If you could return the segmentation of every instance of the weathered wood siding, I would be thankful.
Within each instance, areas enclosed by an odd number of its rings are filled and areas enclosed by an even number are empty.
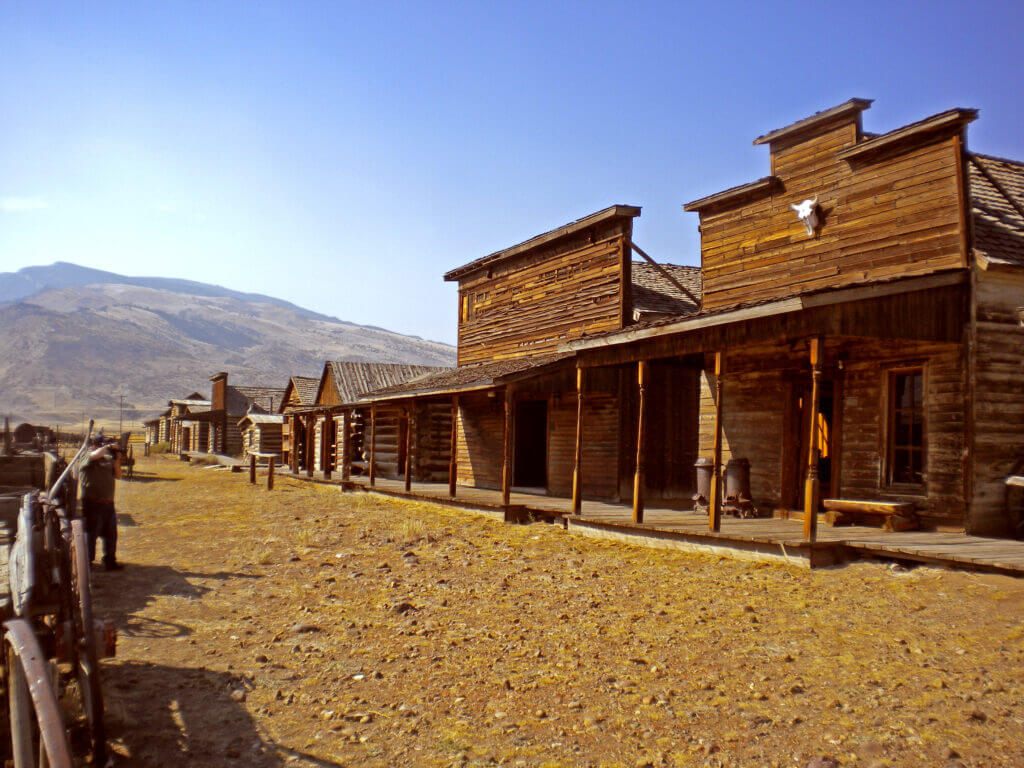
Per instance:
[[[602,391],[592,388],[584,399],[584,431],[582,460],[583,495],[587,498],[610,500],[616,498],[617,490],[619,427],[618,397],[616,391]],[[558,398],[553,399],[549,409],[548,476],[548,491],[551,495],[568,496],[572,493],[572,478],[575,456],[575,441],[577,414],[576,392],[568,390]]]
[[[869,159],[839,160],[835,152],[854,146],[858,139],[857,121],[820,127],[815,133],[771,144],[771,172],[782,182],[774,194],[739,205],[707,209],[701,216],[704,309],[743,302],[785,297],[796,293],[868,281],[915,275],[966,266],[961,225],[959,135]],[[816,236],[808,236],[790,205],[818,195],[820,227]]]
[[[615,330],[622,327],[624,303],[630,299],[622,287],[629,286],[631,219],[622,219],[609,222],[466,276],[459,284],[458,365],[497,360],[554,351],[561,344],[584,334]]]
[[[1020,471],[1024,456],[1024,334],[1019,313],[1024,304],[1024,275],[978,270],[975,276],[975,322],[973,326],[975,354],[972,475],[973,492],[968,527],[970,532],[982,534],[1006,534],[1013,521],[1005,514],[1005,476]]]
[[[860,500],[896,500],[914,503],[927,526],[963,526],[966,512],[964,485],[965,360],[963,344],[859,339],[825,339],[823,380],[832,381],[838,400],[833,426],[832,465],[833,481],[832,496]],[[796,387],[811,383],[805,342],[729,351],[723,387],[723,464],[735,457],[750,460],[751,489],[755,505],[765,510],[788,508],[799,502],[804,474],[796,456],[791,429],[807,427],[794,421]],[[923,488],[891,487],[887,482],[885,465],[888,454],[889,375],[892,370],[922,367],[924,372],[926,478]],[[715,384],[711,355],[701,376],[699,449],[702,456],[711,456],[714,436]]]
[[[427,401],[416,403],[416,428],[411,445],[413,467],[413,480],[423,482],[447,482],[451,449],[451,406],[449,402]]]
[[[400,423],[403,417],[401,408],[397,406],[379,405],[376,410],[375,445],[375,460],[377,473],[383,477],[394,478],[404,474],[404,467],[399,466],[400,451],[399,446]],[[367,422],[366,427],[367,439],[369,436],[370,426]],[[369,458],[369,444],[365,453]]]
[[[965,358],[963,345],[910,342],[865,342],[847,345],[844,349],[843,398],[840,495],[845,498],[913,502],[926,525],[963,527],[966,510],[964,482],[965,426],[966,411]],[[925,486],[919,491],[894,488],[887,485],[885,465],[888,450],[889,374],[893,369],[923,366],[926,445]]]
[[[458,485],[493,489],[500,488],[503,458],[504,412],[503,398],[500,391],[497,396],[489,398],[483,393],[461,395],[457,433],[458,469]]]

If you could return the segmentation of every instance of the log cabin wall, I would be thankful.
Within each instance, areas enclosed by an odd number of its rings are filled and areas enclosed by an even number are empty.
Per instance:
[[[488,397],[488,393],[469,393],[460,396],[457,433],[458,468],[457,475],[459,485],[500,490],[503,458],[504,410],[503,400],[500,389],[494,397]]]
[[[376,413],[375,440],[375,461],[378,475],[382,477],[396,478],[404,474],[404,466],[399,465],[404,449],[400,446],[401,424],[403,418],[402,407],[382,404],[377,406]],[[366,425],[367,443],[367,459],[369,451],[368,439],[370,426],[368,420]]]
[[[975,291],[973,333],[975,350],[973,408],[972,501],[968,530],[979,534],[1006,534],[1014,522],[1008,518],[1005,506],[1005,476],[1024,473],[1024,376],[1024,330],[1021,313],[1024,303],[1024,275],[1018,272],[975,269]]]
[[[823,381],[831,383],[838,406],[833,410],[832,479],[831,497],[864,500],[903,501],[913,502],[926,527],[963,527],[965,519],[965,346],[958,343],[839,338],[825,338]],[[801,431],[808,423],[800,418],[797,403],[799,387],[809,385],[810,375],[806,341],[729,350],[723,386],[723,464],[736,457],[750,460],[751,491],[755,505],[764,510],[800,508],[805,457],[795,455]],[[924,372],[924,392],[926,479],[922,488],[892,485],[888,478],[890,372],[921,368]],[[715,382],[712,358],[708,355],[700,379],[700,456],[710,456],[714,440]]]
[[[563,343],[586,334],[620,329],[630,312],[628,287],[630,283],[632,217],[619,216],[459,278],[458,366],[552,352]]]
[[[770,143],[773,184],[763,186],[763,194],[711,204],[692,203],[687,209],[701,211],[703,307],[707,310],[736,303],[778,298],[820,289],[967,267],[960,188],[963,123],[908,141],[885,152],[842,159],[836,155],[867,140],[861,135],[859,110]],[[808,235],[790,205],[818,196],[820,226],[815,235]]]
[[[421,482],[447,482],[451,449],[451,403],[446,401],[418,401],[414,406],[416,410],[416,430],[411,441],[413,472],[413,480]]]

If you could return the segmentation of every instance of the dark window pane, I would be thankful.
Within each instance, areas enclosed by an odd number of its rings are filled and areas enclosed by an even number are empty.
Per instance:
[[[911,375],[914,403],[917,408],[921,408],[923,401],[923,375],[920,371]]]
[[[912,389],[909,385],[908,376],[905,374],[899,374],[895,376],[894,386],[896,397],[895,401],[897,408],[910,408],[913,404],[912,398],[913,394]]]
[[[919,483],[923,483],[923,452],[918,450],[911,453],[911,467],[910,472],[913,479],[912,482]]]
[[[919,449],[923,447],[923,424],[918,421],[913,424],[911,432],[911,444]]]
[[[908,447],[912,444],[911,441],[912,429],[911,420],[905,412],[900,412],[897,416],[894,432],[894,446],[899,447]]]

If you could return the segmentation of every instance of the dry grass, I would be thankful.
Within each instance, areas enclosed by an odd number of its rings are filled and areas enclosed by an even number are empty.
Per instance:
[[[121,485],[118,508],[139,523],[123,530],[124,574],[97,574],[101,603],[128,631],[108,676],[121,749],[135,765],[603,765],[805,766],[813,756],[832,755],[844,766],[1023,765],[1024,585],[1012,579],[866,564],[813,572],[574,537],[551,525],[509,526],[472,513],[284,480],[273,493],[229,473],[206,472],[158,457],[141,466],[164,481]],[[245,689],[245,701],[231,699],[231,691]]]

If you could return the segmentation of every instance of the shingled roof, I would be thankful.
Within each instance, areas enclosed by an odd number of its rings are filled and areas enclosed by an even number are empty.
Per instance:
[[[503,379],[530,371],[540,369],[573,356],[571,351],[546,355],[538,355],[464,366],[450,369],[442,369],[410,379],[402,383],[368,392],[364,396],[364,400],[393,399],[399,396],[409,396],[427,394],[439,394],[485,388],[500,384]]]
[[[449,372],[451,368],[419,365],[342,361],[328,361],[325,367],[331,371],[331,377],[339,404],[356,402],[364,393],[379,389],[400,385],[409,380],[425,375]],[[316,399],[320,398],[319,388]],[[320,386],[324,385],[322,378]]]
[[[991,263],[1024,268],[1024,163],[982,155],[972,154],[969,159],[968,170],[974,229],[974,247]]]
[[[228,385],[226,395],[226,410],[228,414],[236,414],[240,416],[253,409],[268,413],[273,412],[280,404],[285,392],[285,388]]]
[[[315,403],[317,392],[319,385],[319,379],[315,377],[292,376],[290,380],[291,384],[299,399],[301,405],[311,405]]]
[[[687,315],[699,311],[702,281],[700,267],[668,264],[659,265],[697,298],[697,302],[669,281],[660,270],[648,262],[633,262],[631,271],[632,275],[632,302],[634,313],[646,315]]]

